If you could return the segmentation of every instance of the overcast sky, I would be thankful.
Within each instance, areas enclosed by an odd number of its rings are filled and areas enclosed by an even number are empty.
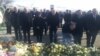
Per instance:
[[[56,10],[64,10],[68,9],[75,10],[80,9],[84,10],[88,10],[93,8],[97,8],[100,12],[100,1],[98,0],[15,0],[14,4],[17,5],[26,6],[24,7],[30,8],[35,7],[39,9],[45,9],[43,8],[49,9],[50,7],[50,5],[54,5]]]

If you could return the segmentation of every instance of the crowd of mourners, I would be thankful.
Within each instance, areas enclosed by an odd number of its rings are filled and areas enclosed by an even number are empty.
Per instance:
[[[95,8],[86,12],[87,11],[76,10],[78,11],[72,12],[71,10],[67,10],[64,12],[60,12],[62,11],[57,12],[53,9],[55,8],[51,8],[51,10],[44,10],[46,9],[38,11],[36,9],[30,10],[30,11],[25,8],[22,10],[18,9],[15,7],[11,8],[7,8],[4,15],[4,19],[6,24],[7,29],[7,33],[10,34],[11,34],[11,27],[13,27],[15,32],[15,39],[19,41],[19,40],[23,40],[26,44],[27,41],[30,45],[31,41],[30,34],[31,29],[33,29],[33,35],[36,36],[37,40],[37,42],[42,42],[43,36],[43,34],[44,32],[46,36],[48,29],[49,31],[49,37],[50,43],[55,42],[53,43],[57,43],[57,32],[58,28],[61,28],[62,29],[63,43],[65,43],[69,44],[73,41],[71,40],[74,39],[74,43],[77,44],[81,45],[82,35],[83,37],[83,32],[86,32],[87,47],[93,47],[94,43],[96,39],[96,37],[100,29],[100,16],[96,9]],[[62,23],[63,19],[65,23],[63,25]],[[21,38],[24,37],[24,39]]]

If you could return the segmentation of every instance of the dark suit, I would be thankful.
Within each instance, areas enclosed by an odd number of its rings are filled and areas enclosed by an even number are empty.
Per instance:
[[[42,42],[43,31],[45,24],[45,22],[43,18],[38,16],[37,15],[34,19],[33,24],[34,32],[37,38],[37,42]]]
[[[19,28],[20,29],[19,19],[18,16],[18,12],[14,11],[11,11],[11,20],[10,18],[11,24],[14,28],[16,40],[19,40],[20,35],[19,30],[20,32]]]
[[[10,23],[11,11],[10,13],[9,9],[7,9],[4,14],[4,18],[7,30],[7,34],[11,34],[11,21]]]
[[[73,30],[74,42],[76,44],[81,44],[81,41],[83,33],[83,20],[81,16],[79,18],[79,15],[75,14],[74,15],[73,13],[72,18],[71,20],[76,23],[76,27],[74,31]]]
[[[57,42],[57,29],[59,25],[59,21],[58,16],[57,14],[53,15],[50,13],[47,17],[48,27],[49,25],[49,31],[50,43],[55,42]]]
[[[65,13],[64,17],[64,21],[67,23],[70,23],[71,21],[71,14],[69,13]]]
[[[33,32],[34,37],[36,34],[35,34],[33,25],[34,23],[34,19],[37,17],[38,13],[38,12],[31,11],[30,15],[31,15],[32,22]]]
[[[29,11],[28,13],[24,12],[21,12],[20,14],[21,20],[20,18],[21,23],[21,27],[23,31],[24,38],[24,42],[26,42],[28,40],[29,45],[31,42],[30,37],[30,33],[31,23],[31,19],[29,15]]]
[[[65,14],[61,12],[57,13],[59,14],[59,27],[62,28],[62,22],[64,15]]]
[[[86,19],[86,27],[85,27],[87,38],[87,47],[93,46],[91,47],[93,47],[97,34],[99,30],[99,19],[97,14],[94,18],[93,14],[87,14]]]
[[[47,12],[43,12],[42,15],[43,19],[44,17],[45,24],[45,28],[44,29],[45,35],[47,35],[48,27],[47,21],[47,17],[48,13]]]

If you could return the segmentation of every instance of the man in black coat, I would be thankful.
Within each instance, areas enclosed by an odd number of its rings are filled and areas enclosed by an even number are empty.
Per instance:
[[[24,37],[24,42],[27,42],[27,40],[29,44],[31,44],[30,35],[31,23],[31,19],[29,15],[31,15],[29,13],[31,12],[27,11],[26,7],[23,12],[22,10],[21,14],[20,12],[20,16],[21,20],[20,18],[21,24],[20,22],[23,33]]]
[[[37,17],[38,12],[34,7],[33,9],[30,13],[32,21],[32,25],[33,29],[32,27],[33,31],[33,36],[37,35],[35,34],[33,24],[35,22],[33,22],[36,17]]]
[[[57,40],[57,29],[59,25],[59,21],[58,14],[55,14],[57,13],[53,10],[50,10],[52,11],[48,14],[47,19],[49,30],[50,43],[55,42],[56,44]]]
[[[19,27],[19,32],[18,30],[19,34],[19,41],[22,41],[23,38],[22,37],[21,26],[21,15],[20,17],[22,10],[20,9],[18,9],[18,17],[19,23],[18,21]]]
[[[58,11],[59,19],[59,28],[62,28],[62,23],[64,15],[64,13],[60,11],[59,13]]]
[[[47,21],[47,16],[48,14],[44,8],[44,11],[42,12],[42,16],[45,22],[44,29],[45,35],[47,35],[48,28]]]
[[[81,41],[83,33],[83,20],[81,15],[81,11],[79,10],[75,12],[76,13],[72,15],[72,19],[70,19],[76,23],[76,27],[74,31],[73,30],[74,42],[76,44],[80,44],[81,46]]]
[[[71,12],[68,11],[70,10],[66,10],[65,14],[64,15],[64,20],[66,23],[70,23],[71,21]]]
[[[73,37],[72,33],[73,31],[76,27],[76,23],[72,21],[69,23],[65,22],[62,28],[62,33],[63,37],[62,41],[63,39],[63,44],[65,44],[69,45],[73,43],[73,39],[72,41]]]
[[[97,34],[99,30],[99,22],[100,18],[99,20],[98,15],[96,9],[93,9],[92,13],[91,11],[89,12],[88,13],[86,17],[87,20],[86,24],[87,22],[86,27],[87,42],[87,47],[93,47]]]
[[[4,14],[4,18],[7,30],[7,34],[11,34],[11,24],[10,20],[11,14],[9,7],[8,10],[7,8]]]
[[[42,42],[43,30],[45,26],[45,20],[43,19],[42,14],[41,12],[38,12],[38,15],[34,18],[33,23],[34,33],[35,33],[37,38],[37,42]]]
[[[14,28],[16,40],[19,40],[20,34],[19,32],[20,30],[19,31],[20,27],[18,15],[18,11],[16,7],[14,7],[11,11],[11,19],[10,20],[11,24]]]

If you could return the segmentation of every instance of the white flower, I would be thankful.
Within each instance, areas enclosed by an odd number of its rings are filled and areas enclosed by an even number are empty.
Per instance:
[[[25,54],[27,52],[23,49],[18,49],[16,53],[16,55],[20,55],[21,56]]]
[[[90,47],[90,49],[94,52],[98,50],[96,47],[92,47],[94,48]]]
[[[15,52],[16,52],[16,48],[17,47],[13,46],[11,48],[10,46],[10,51]]]
[[[2,49],[2,45],[0,45],[0,51]]]
[[[84,53],[81,51],[77,51],[77,54]]]

